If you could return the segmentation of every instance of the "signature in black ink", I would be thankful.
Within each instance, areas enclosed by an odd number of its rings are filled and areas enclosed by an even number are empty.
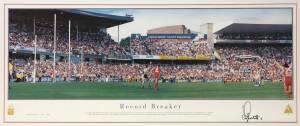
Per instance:
[[[249,120],[262,120],[262,116],[258,115],[259,114],[251,115],[251,110],[252,112],[251,107],[251,102],[250,101],[246,101],[243,105],[242,107],[243,109],[242,119],[245,120],[247,121],[245,122],[249,122]]]

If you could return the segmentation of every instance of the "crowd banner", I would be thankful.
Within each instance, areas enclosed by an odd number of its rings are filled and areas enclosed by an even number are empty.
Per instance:
[[[208,56],[200,55],[196,55],[196,60],[210,60],[210,57]]]
[[[152,39],[193,39],[198,35],[194,34],[147,34],[147,38]]]
[[[174,56],[170,56],[163,55],[159,56],[160,58],[160,60],[176,60],[176,57]]]
[[[133,55],[132,58],[135,59],[151,59],[155,60],[160,59],[160,56],[154,55]]]
[[[178,56],[177,59],[180,60],[194,60],[194,58],[190,56]]]

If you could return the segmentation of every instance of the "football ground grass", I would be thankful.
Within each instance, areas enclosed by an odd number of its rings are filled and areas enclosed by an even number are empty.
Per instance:
[[[115,100],[119,99],[122,100],[126,100],[130,99],[135,100],[140,99],[151,100],[149,99],[158,100],[173,100],[182,99],[186,100],[190,99],[193,100],[197,99],[214,100],[218,100],[251,99],[255,100],[260,99],[288,99],[283,91],[283,87],[282,83],[265,83],[265,85],[261,87],[255,87],[253,83],[226,83],[228,84],[219,83],[160,83],[159,87],[159,91],[155,93],[153,88],[149,88],[147,84],[145,88],[141,88],[140,83],[129,83],[123,82],[115,83],[93,82],[59,82],[55,83],[39,83],[35,84],[29,83],[14,83],[9,91],[9,99],[29,99],[52,100],[60,100],[64,99],[79,100],[110,99]]]

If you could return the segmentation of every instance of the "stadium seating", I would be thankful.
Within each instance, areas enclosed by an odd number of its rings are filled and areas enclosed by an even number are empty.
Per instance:
[[[215,50],[219,56],[217,60],[206,63],[190,64],[156,63],[161,65],[162,73],[162,78],[166,81],[174,82],[175,81],[208,81],[212,80],[225,81],[249,81],[252,77],[253,71],[261,70],[265,79],[278,80],[281,78],[281,72],[279,68],[273,64],[276,61],[282,63],[289,61],[291,63],[292,50],[292,46],[288,45],[283,46],[279,45],[254,45],[215,45]],[[79,36],[77,41],[76,33],[72,32],[72,38],[71,42],[72,54],[77,55],[81,53],[81,47],[84,54],[95,55],[105,55],[108,57],[121,57],[125,55],[146,55],[175,56],[183,58],[194,56],[200,58],[204,56],[209,56],[213,54],[213,49],[209,48],[206,40],[193,42],[191,39],[133,39],[131,45],[131,51],[122,47],[113,41],[109,34],[102,32],[93,33],[91,32],[79,32]],[[142,70],[149,65],[136,63],[107,63],[101,64],[94,62],[84,62],[81,64],[71,63],[71,71],[68,71],[68,62],[65,60],[59,60],[56,64],[57,77],[65,81],[69,74],[69,72],[73,80],[77,80],[94,81],[133,81],[139,81],[142,77]],[[32,25],[16,22],[12,22],[9,26],[9,47],[14,49],[27,48],[34,48]],[[37,22],[36,31],[38,36],[37,41],[37,47],[46,50],[51,53],[53,50],[53,29],[45,24]],[[19,77],[26,78],[25,81],[31,81],[33,69],[33,62],[32,58],[25,58],[21,59],[11,59],[15,66],[15,72],[18,73]],[[53,61],[48,59],[39,59],[37,65],[37,76],[40,80],[49,81],[53,72]],[[58,27],[57,32],[57,53],[68,54],[68,34],[65,28]],[[230,36],[222,36],[226,38],[233,39]],[[260,35],[259,38],[266,38]],[[244,36],[245,39],[251,38]],[[268,35],[266,39],[270,38]],[[149,74],[152,73],[150,69]]]
[[[194,42],[193,43],[191,39],[157,39],[153,40],[149,39],[145,40],[141,40],[135,39],[134,41],[133,39],[132,51],[134,55],[153,55],[172,56],[191,56],[202,55],[206,56],[211,55],[211,52],[207,46],[207,43],[204,41],[198,42]]]

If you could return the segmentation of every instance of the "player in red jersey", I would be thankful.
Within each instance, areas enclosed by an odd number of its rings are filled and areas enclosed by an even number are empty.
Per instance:
[[[285,94],[289,97],[287,98],[292,98],[292,72],[291,67],[292,69],[292,63],[290,66],[286,61],[284,65],[280,65],[279,63],[275,61],[275,62],[280,69],[282,69],[283,73],[283,77],[282,79],[284,83],[284,90]]]
[[[157,91],[158,91],[158,82],[160,78],[160,75],[161,71],[159,66],[158,64],[154,70],[154,78],[155,76],[154,85],[154,90]]]

